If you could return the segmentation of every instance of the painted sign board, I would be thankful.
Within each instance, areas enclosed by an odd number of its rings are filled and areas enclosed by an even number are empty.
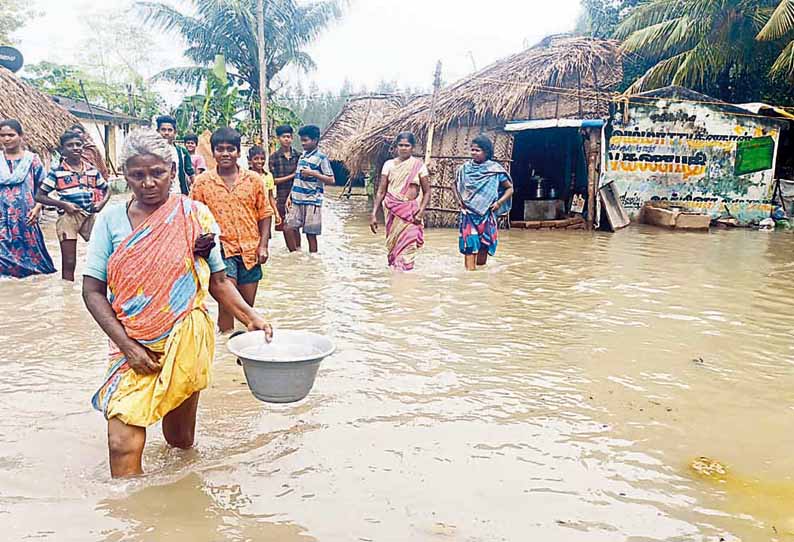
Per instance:
[[[735,168],[735,175],[739,176],[766,170],[772,169],[774,160],[775,142],[770,136],[755,138],[749,141],[737,142],[737,148]]]
[[[22,67],[24,63],[24,57],[20,51],[10,46],[0,46],[0,66],[1,66],[13,72],[19,71]]]
[[[733,216],[743,223],[757,222],[769,216],[772,210],[771,200],[774,181],[774,167],[781,125],[776,120],[748,115],[732,115],[730,111],[715,105],[659,98],[655,102],[629,103],[628,116],[618,115],[613,124],[613,130],[604,157],[601,186],[613,181],[622,204],[632,219],[636,219],[645,203],[651,201],[669,201],[716,218],[725,215]]]

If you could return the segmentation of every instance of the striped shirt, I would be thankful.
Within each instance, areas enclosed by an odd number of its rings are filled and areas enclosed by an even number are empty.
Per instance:
[[[96,168],[84,160],[79,170],[72,169],[64,160],[59,164],[54,166],[42,183],[41,189],[46,195],[54,191],[60,200],[71,203],[90,213],[95,212],[96,205],[102,201],[108,189],[107,182]],[[65,211],[58,209],[60,215]]]
[[[333,176],[333,171],[328,157],[317,149],[310,152],[304,152],[301,156],[299,161],[296,175],[291,193],[292,204],[301,205],[322,206],[323,202],[324,184],[319,179],[313,178],[302,178],[300,174],[301,169],[306,168],[320,173],[327,176]]]

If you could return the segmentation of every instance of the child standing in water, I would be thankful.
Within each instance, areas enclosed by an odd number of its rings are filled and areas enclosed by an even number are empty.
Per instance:
[[[299,154],[293,150],[293,128],[287,124],[276,127],[276,134],[279,141],[279,149],[270,155],[269,168],[273,175],[276,186],[278,213],[284,220],[287,214],[286,205],[290,195],[296,175],[298,163],[300,158]],[[284,221],[275,229],[284,233],[286,242],[287,232],[284,231]],[[298,249],[300,246],[300,240],[298,236]]]
[[[249,169],[262,177],[266,192],[270,205],[274,212],[274,219],[277,227],[282,223],[282,216],[278,209],[276,194],[276,185],[273,175],[265,169],[266,155],[265,151],[262,147],[254,146],[248,151],[248,161]]]
[[[299,160],[297,171],[290,197],[292,205],[285,221],[285,236],[290,253],[299,249],[300,231],[302,229],[308,240],[310,253],[318,252],[318,238],[322,230],[322,212],[324,185],[334,185],[335,179],[328,157],[319,150],[320,129],[316,126],[310,125],[299,129],[299,135],[304,151]]]
[[[61,250],[62,264],[62,279],[74,282],[78,236],[86,241],[90,240],[91,232],[97,215],[107,203],[110,197],[108,184],[97,169],[83,158],[84,145],[82,133],[77,132],[65,132],[60,139],[60,150],[64,160],[55,165],[39,187],[35,197],[36,202],[47,207],[57,207],[59,216],[56,225],[56,231]],[[57,199],[51,198],[53,194],[57,195]]]

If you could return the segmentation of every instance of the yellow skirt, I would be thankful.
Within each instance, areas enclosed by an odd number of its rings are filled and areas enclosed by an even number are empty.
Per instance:
[[[94,405],[107,404],[103,409],[107,420],[116,417],[128,425],[146,427],[155,423],[174,410],[195,393],[208,387],[211,376],[211,367],[214,355],[215,343],[214,325],[210,317],[204,310],[198,309],[192,311],[177,324],[167,338],[147,347],[155,353],[162,353],[160,360],[162,368],[159,373],[151,375],[141,375],[130,369],[110,376],[95,397]]]

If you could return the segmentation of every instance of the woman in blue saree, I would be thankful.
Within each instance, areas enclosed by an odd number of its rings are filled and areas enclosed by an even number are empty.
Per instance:
[[[44,243],[43,237],[38,221],[42,206],[34,202],[34,195],[45,176],[44,168],[38,156],[23,149],[23,129],[18,121],[10,119],[0,121],[0,181],[0,275],[21,278],[36,274],[47,274],[55,272],[53,263]]]
[[[502,166],[493,160],[493,142],[483,134],[473,140],[471,146],[472,160],[466,162],[458,169],[456,181],[452,186],[461,210],[459,248],[465,259],[466,270],[474,271],[479,266],[486,265],[488,256],[495,255],[498,242],[498,231],[496,217],[510,212],[513,187],[510,176]]]

